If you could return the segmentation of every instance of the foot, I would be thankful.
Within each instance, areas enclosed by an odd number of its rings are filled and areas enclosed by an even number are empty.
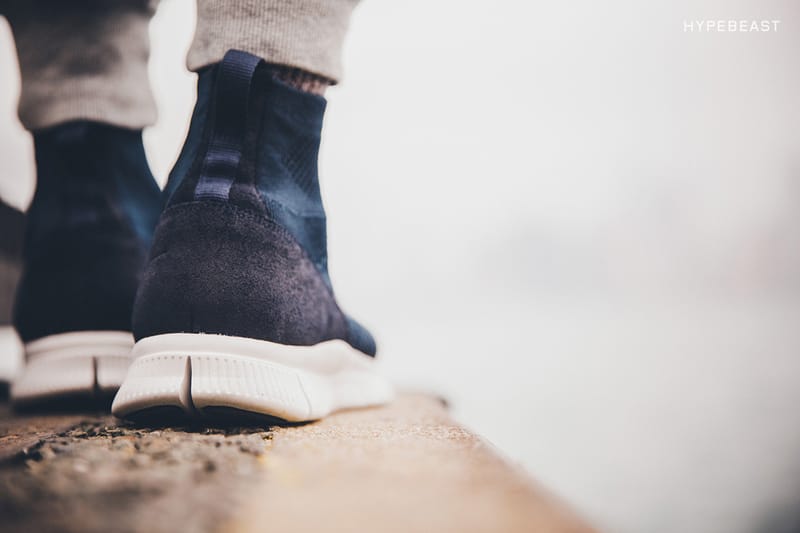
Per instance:
[[[16,407],[63,405],[65,399],[109,401],[120,385],[130,363],[130,351],[133,345],[130,322],[133,301],[161,203],[160,192],[147,165],[140,132],[89,122],[71,122],[34,134],[37,169],[37,190],[28,212],[24,244],[24,267],[15,303],[14,322],[25,347],[26,365],[10,394]]]
[[[276,80],[262,60],[241,52],[229,52],[222,63],[200,74],[198,101],[187,141],[166,190],[171,197],[156,230],[152,252],[134,306],[135,359],[111,409],[119,417],[134,418],[155,411],[173,410],[193,414],[230,410],[271,416],[290,421],[316,420],[336,409],[384,403],[391,397],[391,387],[374,372],[375,342],[369,333],[342,312],[333,294],[327,272],[326,229],[317,175],[317,157],[325,98],[296,90]]]

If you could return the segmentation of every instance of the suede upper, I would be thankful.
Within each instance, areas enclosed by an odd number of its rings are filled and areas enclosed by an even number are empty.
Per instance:
[[[164,214],[158,227],[149,265],[142,281],[133,317],[134,331],[137,338],[172,332],[210,333],[262,339],[285,344],[308,345],[331,339],[347,337],[347,324],[331,293],[300,246],[281,226],[253,210],[224,202],[195,201],[172,206]]]

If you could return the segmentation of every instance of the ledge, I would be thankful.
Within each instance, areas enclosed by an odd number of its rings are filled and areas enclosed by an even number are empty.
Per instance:
[[[388,407],[342,412],[315,423],[291,427],[253,428],[143,428],[121,423],[107,415],[73,415],[12,417],[7,408],[0,412],[0,525],[3,530],[126,531],[341,531],[433,531],[442,532],[503,531],[581,532],[593,531],[519,469],[505,462],[490,444],[452,421],[442,403],[428,396],[405,394]]]

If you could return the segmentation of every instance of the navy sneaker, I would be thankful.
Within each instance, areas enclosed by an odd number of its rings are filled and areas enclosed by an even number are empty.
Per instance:
[[[11,323],[11,313],[13,300],[20,274],[21,268],[22,246],[25,218],[24,213],[0,200],[0,378],[0,400],[5,400],[8,395],[9,386],[16,374],[20,365],[21,358],[19,341]]]
[[[230,50],[221,63],[199,74],[198,99],[188,137],[167,185],[168,204],[157,226],[150,258],[137,294],[133,315],[134,361],[111,409],[116,416],[132,418],[173,408],[192,415],[235,410],[294,421],[316,420],[336,409],[384,403],[391,398],[391,386],[374,371],[375,341],[367,331],[342,312],[335,299],[327,272],[326,227],[317,174],[317,157],[326,99],[297,90],[273,78],[269,67],[258,57]]]
[[[38,187],[28,211],[23,249],[23,269],[14,307],[14,323],[25,346],[26,364],[21,376],[12,385],[11,398],[17,408],[43,403],[53,406],[66,399],[99,399],[108,402],[119,387],[130,363],[130,353],[133,343],[130,322],[133,301],[162,202],[161,193],[147,165],[140,131],[127,130],[103,124],[82,121],[63,124],[34,134]]]

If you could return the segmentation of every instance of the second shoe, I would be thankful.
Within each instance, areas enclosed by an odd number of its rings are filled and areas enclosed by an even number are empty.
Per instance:
[[[11,387],[11,398],[17,408],[40,406],[51,408],[64,405],[66,400],[88,401],[107,406],[126,374],[133,344],[130,319],[134,298],[162,202],[159,189],[149,169],[142,142],[142,132],[89,121],[75,121],[34,132],[37,175],[36,193],[27,212],[23,252],[23,266],[14,306],[14,324],[25,347],[25,366]]]

